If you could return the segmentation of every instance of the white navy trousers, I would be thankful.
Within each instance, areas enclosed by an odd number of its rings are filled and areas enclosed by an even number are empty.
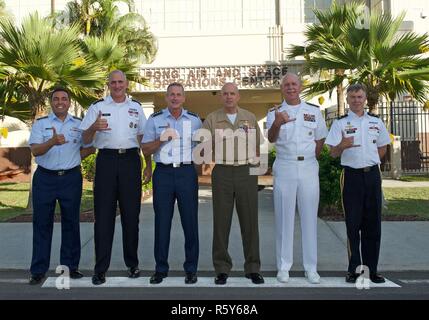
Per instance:
[[[276,237],[276,253],[277,269],[280,271],[289,271],[293,263],[294,220],[296,209],[299,213],[300,217],[302,236],[303,262],[305,271],[312,272],[317,271],[317,214],[318,210],[320,189],[319,188],[319,165],[316,158],[301,161],[291,160],[276,159],[273,166],[273,176],[274,202]]]

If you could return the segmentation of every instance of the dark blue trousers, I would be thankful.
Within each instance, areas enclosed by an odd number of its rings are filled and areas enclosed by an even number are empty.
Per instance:
[[[349,261],[348,272],[356,272],[356,268],[362,264],[368,267],[371,273],[376,273],[378,264],[381,236],[381,216],[382,206],[381,181],[380,172],[378,166],[374,166],[370,171],[365,172],[361,169],[354,169],[346,167],[344,173],[343,202],[349,249]]]
[[[199,252],[198,225],[198,177],[194,165],[183,165],[175,169],[170,165],[157,164],[153,176],[153,205],[155,213],[155,238],[154,253],[157,272],[168,272],[169,268],[168,260],[171,226],[175,201],[177,200],[185,242],[185,261],[183,265],[185,272],[197,272]]]
[[[55,206],[58,200],[61,211],[61,237],[60,264],[68,266],[70,270],[78,269],[81,251],[79,219],[82,190],[82,176],[79,168],[66,173],[60,176],[52,173],[48,173],[38,168],[34,174],[32,186],[33,206],[33,246],[32,259],[30,271],[32,275],[44,274],[48,271],[50,263],[50,258]]]
[[[107,152],[103,149],[99,150],[96,160],[96,169],[94,187],[94,210],[95,216],[94,231],[95,253],[96,261],[94,269],[94,273],[105,273],[108,269],[110,265],[115,226],[116,212],[118,202],[121,215],[122,234],[123,256],[125,264],[128,268],[137,267],[139,263],[138,256],[139,220],[141,205],[141,160],[137,148],[133,149],[129,149],[125,154],[119,154],[116,152]]]

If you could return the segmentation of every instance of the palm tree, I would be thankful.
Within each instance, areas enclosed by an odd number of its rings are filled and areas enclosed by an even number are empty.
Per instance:
[[[99,61],[103,66],[103,70],[107,76],[110,71],[118,69],[124,72],[129,80],[138,83],[144,83],[145,79],[139,75],[139,60],[136,58],[132,59],[130,58],[126,58],[126,51],[124,47],[119,44],[119,35],[109,32],[99,37],[93,36],[89,36],[83,39],[82,50],[90,57],[94,60]]]
[[[55,30],[49,20],[39,18],[37,13],[25,18],[20,27],[16,27],[9,21],[0,21],[0,37],[4,38],[0,45],[0,81],[4,92],[3,103],[6,108],[14,99],[21,98],[21,102],[26,102],[31,113],[31,121],[39,114],[43,112],[46,106],[46,99],[53,86],[60,85],[67,87],[71,92],[72,96],[82,105],[88,105],[95,98],[94,91],[103,87],[105,80],[105,74],[101,69],[101,64],[81,52],[78,40],[78,27],[74,26],[60,30]]]
[[[375,12],[370,15],[368,29],[357,27],[356,23],[351,22],[343,28],[345,36],[342,40],[333,39],[331,43],[319,48],[317,56],[313,57],[309,64],[311,69],[330,70],[342,69],[346,72],[335,79],[329,79],[318,84],[311,84],[309,91],[313,94],[327,92],[326,88],[331,88],[339,82],[347,79],[348,83],[363,82],[368,88],[368,106],[371,111],[375,111],[381,95],[388,101],[394,101],[399,94],[408,93],[417,100],[424,103],[428,95],[428,84],[427,80],[429,63],[429,59],[424,56],[429,47],[429,39],[427,34],[419,35],[413,32],[399,33],[399,29],[405,15],[404,13],[394,19],[388,14],[382,14]],[[418,70],[417,74],[410,71]]]
[[[59,30],[54,29],[51,21],[39,18],[37,13],[25,18],[20,27],[16,27],[9,21],[0,21],[0,36],[4,39],[0,44],[0,87],[3,110],[9,110],[18,106],[22,109],[30,111],[30,118],[33,122],[37,115],[45,110],[48,95],[54,85],[60,85],[68,88],[74,98],[82,105],[89,105],[95,98],[95,92],[104,86],[106,73],[102,71],[102,65],[86,55],[82,53],[78,39],[79,32],[77,26],[73,26]],[[32,195],[30,190],[27,206],[28,211],[32,209]]]
[[[428,90],[427,73],[429,65],[429,59],[424,56],[429,47],[429,39],[427,35],[419,35],[413,32],[400,33],[399,29],[405,15],[404,13],[395,18],[386,13],[372,12],[368,19],[366,28],[359,25],[360,17],[355,21],[350,21],[341,27],[344,36],[338,39],[333,38],[328,42],[321,40],[319,46],[308,62],[308,69],[328,71],[337,70],[345,70],[342,74],[336,73],[334,77],[318,81],[309,85],[306,91],[307,95],[317,95],[332,90],[340,83],[345,81],[349,83],[362,82],[368,87],[368,106],[371,112],[377,111],[376,107],[381,96],[388,101],[393,101],[400,94],[407,93],[420,102],[424,103],[428,96]],[[411,74],[413,70],[418,70],[418,74]]]
[[[336,42],[341,43],[347,35],[344,32],[344,27],[352,23],[354,24],[364,11],[364,5],[356,2],[352,2],[340,5],[334,1],[329,9],[323,10],[314,9],[314,13],[319,23],[308,25],[304,34],[306,38],[306,42],[303,46],[295,45],[291,46],[288,56],[290,58],[301,56],[305,57],[306,63],[304,67],[305,73],[312,74],[318,74],[319,81],[310,85],[306,91],[306,96],[313,96],[320,93],[329,91],[331,95],[336,87],[337,93],[337,108],[339,116],[344,114],[344,89],[343,84],[345,68],[341,67],[330,69],[321,68],[317,65],[310,62],[316,57],[320,57],[326,46],[331,46]]]
[[[81,32],[84,38],[88,36],[103,37],[106,33],[109,38],[111,34],[117,34],[117,45],[124,46],[124,58],[131,60],[137,59],[139,63],[149,63],[153,61],[157,51],[157,45],[155,37],[149,30],[143,17],[139,14],[135,12],[133,0],[87,0],[77,1],[75,0],[67,3],[67,9],[59,14],[57,19],[63,25],[78,24]],[[118,7],[118,3],[126,4],[129,12],[125,15],[121,15]]]

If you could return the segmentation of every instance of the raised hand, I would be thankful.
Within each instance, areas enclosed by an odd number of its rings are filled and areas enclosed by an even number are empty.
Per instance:
[[[361,145],[355,145],[354,142],[354,136],[346,137],[344,131],[341,131],[342,135],[342,139],[339,145],[340,145],[341,149],[346,149],[354,147],[358,147]]]
[[[57,134],[55,127],[52,127],[53,133],[53,135],[51,139],[50,139],[54,146],[55,145],[61,145],[69,142],[65,140],[65,136],[62,134]]]
[[[278,110],[279,106],[276,106],[275,114],[275,118],[274,122],[279,126],[280,126],[289,122],[294,121],[297,119],[295,118],[291,118],[286,111],[280,112]]]
[[[103,131],[110,130],[112,129],[108,127],[108,123],[107,120],[108,119],[102,118],[102,113],[100,110],[98,116],[96,120],[92,125],[91,127],[92,127],[94,131]]]
[[[164,130],[161,135],[160,138],[161,141],[169,141],[180,138],[180,137],[175,129],[171,128],[168,128]]]

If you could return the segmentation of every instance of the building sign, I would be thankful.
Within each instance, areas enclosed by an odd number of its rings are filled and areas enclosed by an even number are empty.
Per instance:
[[[233,82],[237,84],[240,89],[267,89],[278,88],[280,84],[280,80],[288,71],[296,73],[301,66],[297,64],[291,65],[262,65],[228,66],[194,67],[150,68],[141,69],[141,75],[148,80],[148,84],[139,88],[143,92],[165,91],[168,85],[173,82],[178,82],[182,84],[186,90],[190,91],[195,90],[219,90],[227,82]]]

